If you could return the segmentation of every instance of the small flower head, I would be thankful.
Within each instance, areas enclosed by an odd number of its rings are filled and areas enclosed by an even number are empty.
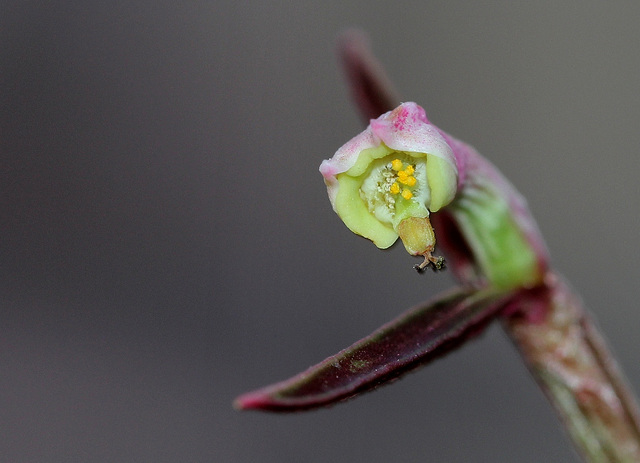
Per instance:
[[[415,103],[405,103],[372,121],[366,130],[342,146],[331,159],[322,162],[320,169],[325,181],[333,208],[351,231],[373,241],[380,248],[389,248],[400,236],[409,254],[429,257],[436,241],[428,218],[430,212],[434,212],[452,202],[457,189],[457,169],[451,148],[433,125],[429,124],[424,110]]]

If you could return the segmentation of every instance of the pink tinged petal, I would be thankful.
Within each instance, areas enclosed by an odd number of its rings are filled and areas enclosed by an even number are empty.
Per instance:
[[[379,140],[375,139],[369,127],[361,133],[350,140],[339,149],[331,159],[322,161],[319,169],[324,178],[332,206],[335,208],[335,199],[339,185],[336,176],[349,170],[356,162],[360,153],[364,150],[375,147],[380,145]]]
[[[407,102],[390,112],[371,122],[372,133],[385,143],[390,148],[397,151],[425,153],[442,158],[451,164],[453,168],[457,169],[452,149],[436,127],[428,122],[424,109],[415,103]]]
[[[428,154],[427,169],[427,175],[431,188],[431,203],[429,208],[433,213],[452,201],[456,193],[458,184],[456,159],[450,146],[437,128],[429,123],[424,109],[413,102],[405,102],[392,111],[383,115],[376,120],[372,120],[370,126],[374,135],[390,148],[396,151]]]

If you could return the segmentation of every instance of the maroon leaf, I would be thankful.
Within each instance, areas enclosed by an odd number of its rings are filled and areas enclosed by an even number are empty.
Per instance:
[[[356,104],[365,123],[396,107],[401,101],[385,73],[383,68],[370,50],[369,44],[366,36],[362,31],[350,30],[341,35],[338,45],[338,52],[353,99]]]
[[[349,398],[395,379],[401,375],[450,351],[481,332],[513,295],[493,289],[466,289],[455,291],[410,310],[353,345],[290,379],[241,396],[234,402],[238,409],[256,409],[276,411],[296,411],[325,406]]]

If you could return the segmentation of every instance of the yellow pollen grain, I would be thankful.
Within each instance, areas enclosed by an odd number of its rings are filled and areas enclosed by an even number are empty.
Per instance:
[[[398,184],[394,182],[390,187],[390,190],[389,190],[391,194],[397,194],[400,192],[400,188]]]
[[[415,172],[415,168],[411,165],[407,166],[406,169],[403,171],[405,171],[407,175],[411,175]]]
[[[399,171],[402,169],[403,165],[402,161],[398,159],[394,159],[391,163],[392,170]]]
[[[408,175],[405,171],[401,170],[397,173],[399,179],[405,179],[409,176]]]
[[[402,197],[406,200],[408,200],[412,198],[413,196],[412,192],[409,189],[405,188],[402,192]]]

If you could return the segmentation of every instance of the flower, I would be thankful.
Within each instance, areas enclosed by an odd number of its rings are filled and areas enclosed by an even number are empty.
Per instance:
[[[376,246],[382,249],[390,247],[400,236],[409,254],[425,256],[425,261],[420,268],[430,263],[439,268],[443,260],[431,256],[435,243],[435,236],[429,220],[429,213],[437,211],[451,202],[457,191],[458,172],[452,150],[438,130],[428,122],[424,109],[415,103],[407,102],[371,121],[366,129],[339,149],[331,159],[322,162],[320,169],[326,183],[330,200],[334,210],[351,231],[373,241]]]

